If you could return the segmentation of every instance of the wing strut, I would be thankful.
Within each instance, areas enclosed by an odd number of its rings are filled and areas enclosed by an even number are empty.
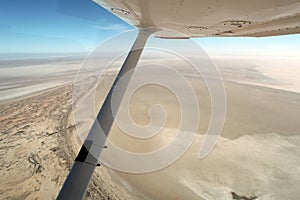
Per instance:
[[[94,122],[92,127],[79,152],[67,177],[57,198],[57,200],[79,200],[83,199],[91,178],[96,167],[99,166],[98,160],[103,148],[105,148],[106,137],[107,137],[114,121],[114,117],[112,113],[111,102],[114,89],[121,77],[126,74],[129,78],[122,82],[122,88],[118,90],[118,95],[114,95],[114,104],[118,109],[122,100],[131,77],[141,55],[144,47],[148,38],[156,30],[152,29],[140,29],[136,40],[128,55],[117,76]]]

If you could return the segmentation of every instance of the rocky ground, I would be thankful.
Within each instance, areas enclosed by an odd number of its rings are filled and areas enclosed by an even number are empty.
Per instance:
[[[70,113],[72,106],[72,87],[68,85],[20,99],[9,102],[2,102],[0,105],[0,142],[0,174],[1,178],[0,185],[0,199],[55,199],[73,162],[79,147],[76,135],[75,125],[72,121]],[[87,199],[120,199],[128,197],[123,189],[114,183],[107,171],[104,167],[100,167],[93,178],[86,196]]]

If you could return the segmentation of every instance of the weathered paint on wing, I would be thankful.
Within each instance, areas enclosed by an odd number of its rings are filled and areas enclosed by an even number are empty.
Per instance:
[[[255,37],[281,35],[300,33],[300,0],[93,0],[130,24],[139,27],[155,27],[174,30],[184,34],[189,37],[220,36],[248,36]],[[163,33],[166,35],[160,35],[160,37],[168,38],[179,37]]]

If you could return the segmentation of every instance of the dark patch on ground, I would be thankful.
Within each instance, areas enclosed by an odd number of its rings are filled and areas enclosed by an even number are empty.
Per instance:
[[[241,196],[235,193],[236,192],[231,192],[232,196],[233,199],[236,200],[253,200],[257,199],[257,196],[248,197],[246,196]]]

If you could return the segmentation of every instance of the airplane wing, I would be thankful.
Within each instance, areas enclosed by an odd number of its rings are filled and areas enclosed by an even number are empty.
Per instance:
[[[257,37],[281,35],[300,33],[300,0],[92,0],[130,24],[139,27],[153,27],[174,30],[184,34],[189,38],[194,37],[225,36],[236,36]],[[166,33],[161,33],[155,36],[166,38],[175,38],[177,37]]]

